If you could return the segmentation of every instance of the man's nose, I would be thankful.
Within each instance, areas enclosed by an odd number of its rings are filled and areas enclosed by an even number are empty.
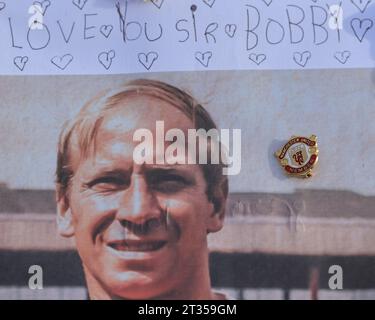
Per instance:
[[[132,177],[130,186],[126,191],[120,203],[117,214],[117,219],[121,222],[128,222],[139,225],[144,223],[150,220],[157,219],[161,219],[161,210],[156,197],[149,188],[147,183],[142,175],[134,174]]]

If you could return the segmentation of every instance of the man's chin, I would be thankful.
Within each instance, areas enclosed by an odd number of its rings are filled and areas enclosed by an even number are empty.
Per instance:
[[[135,271],[127,271],[125,272],[118,272],[107,277],[103,282],[105,289],[110,297],[114,299],[136,299],[140,300],[147,299],[155,299],[165,293],[166,287],[167,279],[164,280],[156,275],[151,273],[146,273]]]
[[[90,261],[91,268],[85,267],[85,271],[90,297],[99,296],[95,293],[102,291],[103,295],[109,298],[136,299],[158,299],[158,297],[166,295],[179,281],[173,278],[179,273],[176,272],[177,264],[173,263],[175,256],[170,254],[170,251],[164,250],[153,255],[144,257],[138,253],[134,256],[119,257],[108,250],[105,250],[103,255],[99,254],[95,257],[95,261]]]

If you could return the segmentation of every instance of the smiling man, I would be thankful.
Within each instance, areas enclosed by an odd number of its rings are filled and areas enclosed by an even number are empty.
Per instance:
[[[149,80],[134,80],[119,90],[103,93],[85,105],[78,115],[65,126],[60,136],[56,174],[57,178],[58,228],[61,235],[74,238],[83,266],[90,298],[99,299],[224,299],[223,295],[213,292],[211,288],[208,259],[207,234],[222,229],[228,188],[227,177],[222,174],[225,164],[198,164],[191,161],[173,164],[140,163],[134,160],[133,153],[139,142],[134,140],[134,134],[141,127],[154,133],[156,121],[163,121],[165,130],[178,129],[187,134],[189,129],[217,129],[208,113],[189,95],[182,90],[161,82]],[[173,143],[172,139],[167,143],[163,143],[161,148],[157,141],[152,145],[155,159]]]

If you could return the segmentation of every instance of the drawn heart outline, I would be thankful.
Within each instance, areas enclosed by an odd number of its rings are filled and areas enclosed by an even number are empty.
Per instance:
[[[201,64],[205,67],[207,68],[209,64],[210,60],[212,57],[212,53],[211,51],[207,51],[203,53],[199,51],[195,53],[195,59]]]
[[[86,4],[88,0],[73,0],[72,2],[75,6],[81,10],[83,9]]]
[[[15,66],[21,71],[23,71],[29,59],[27,56],[19,56],[15,57],[13,61]]]
[[[159,57],[157,52],[151,51],[152,52],[144,53],[143,52],[138,54],[138,59],[141,64],[149,71],[154,63],[158,58]]]
[[[226,24],[225,27],[225,33],[231,38],[233,38],[235,34],[237,29],[237,25],[235,24]]]
[[[355,35],[360,42],[362,42],[366,34],[373,26],[373,21],[370,19],[363,19],[355,18],[351,20],[351,27]]]
[[[54,56],[51,60],[52,63],[57,67],[62,70],[65,70],[68,65],[72,62],[73,58],[74,57],[70,54],[66,54],[62,56]]]
[[[150,0],[152,4],[153,3],[158,9],[162,9],[161,8],[164,2],[164,0]]]
[[[342,64],[346,64],[346,63],[350,57],[351,56],[351,52],[346,50],[344,51],[339,51],[334,54],[335,59],[341,63]]]
[[[293,55],[293,59],[296,63],[302,67],[305,67],[307,63],[311,57],[311,52],[309,51],[305,51],[303,52],[295,52]]]
[[[263,0],[263,1],[268,7],[272,4],[272,0]]]
[[[39,9],[37,10],[44,16],[46,12],[46,11],[51,4],[49,0],[45,0],[43,1],[34,1],[33,5],[37,7],[41,8],[41,12]]]
[[[98,55],[98,59],[101,64],[102,64],[104,68],[108,70],[111,67],[113,59],[114,59],[116,55],[114,50],[109,50],[111,51],[106,51],[102,52]]]
[[[211,8],[212,8],[216,0],[203,0],[204,3]]]
[[[107,38],[109,37],[114,27],[111,25],[103,25],[100,27],[100,31],[103,36]]]
[[[359,9],[361,13],[364,13],[366,10],[368,6],[372,1],[373,0],[351,0],[351,2],[355,7]]]
[[[260,54],[252,53],[249,55],[249,59],[258,65],[258,66],[266,60],[266,55],[264,54]]]

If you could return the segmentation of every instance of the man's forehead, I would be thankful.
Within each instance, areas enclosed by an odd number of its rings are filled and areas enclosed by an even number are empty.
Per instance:
[[[165,129],[166,130],[177,128],[186,131],[195,127],[194,126],[190,118],[175,106],[168,102],[157,98],[145,96],[138,96],[136,97],[129,97],[118,103],[118,105],[104,113],[102,124],[99,129],[100,134],[108,135],[127,134],[133,134],[135,130],[142,129],[147,129],[153,132],[156,130],[156,121],[162,121]]]
[[[161,138],[164,139],[167,131],[171,129],[181,129],[186,135],[189,129],[194,128],[193,123],[183,112],[168,102],[152,97],[139,96],[124,99],[119,104],[104,112],[96,132],[94,140],[90,144],[87,155],[83,158],[89,158],[98,160],[103,157],[102,161],[113,160],[116,158],[124,160],[123,158],[132,157],[134,147],[140,143],[133,139],[135,131],[141,129],[146,129],[152,134],[153,142],[158,138],[156,133],[157,121],[163,121],[163,130]],[[73,161],[76,167],[82,159],[79,155],[77,140],[72,142],[72,150],[76,149],[72,154]],[[164,145],[167,147],[171,142],[165,141]],[[152,148],[155,149],[155,143]]]

